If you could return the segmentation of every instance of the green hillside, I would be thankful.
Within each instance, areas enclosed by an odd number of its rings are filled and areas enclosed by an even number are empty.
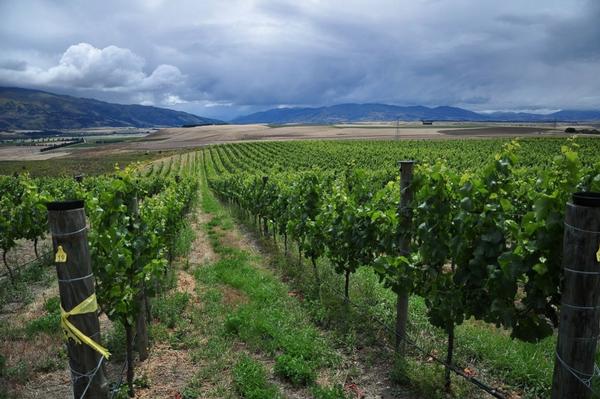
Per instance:
[[[116,104],[90,99],[55,94],[42,91],[17,88],[0,87],[0,129],[60,129],[111,126],[117,127],[122,126],[144,127],[219,124],[224,123],[215,119],[204,118],[184,112],[149,106]]]

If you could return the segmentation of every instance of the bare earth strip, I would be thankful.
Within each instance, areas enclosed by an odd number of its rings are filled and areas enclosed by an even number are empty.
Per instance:
[[[41,147],[29,146],[2,146],[0,149],[0,160],[20,161],[25,160],[44,160],[63,156],[70,153],[66,151],[54,151],[40,152]]]
[[[271,127],[264,125],[235,125],[207,126],[191,128],[171,128],[163,129],[138,141],[124,144],[124,149],[138,149],[147,150],[172,149],[196,147],[214,144],[249,141],[272,140],[341,139],[371,139],[375,140],[388,139],[446,139],[472,137],[524,136],[555,135],[564,135],[562,128],[552,129],[545,127],[536,127],[498,126],[465,128],[457,125],[457,129],[451,126],[435,127],[402,126],[398,129],[393,125],[378,124],[373,125],[293,126]],[[454,130],[460,133],[455,135]]]
[[[551,129],[547,128],[533,127],[519,127],[506,126],[502,127],[490,127],[478,128],[462,129],[440,130],[439,133],[453,136],[482,137],[487,137],[491,136],[498,137],[502,136],[539,135],[553,133]]]

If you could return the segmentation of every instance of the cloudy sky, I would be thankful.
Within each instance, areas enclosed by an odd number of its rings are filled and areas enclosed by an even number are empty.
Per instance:
[[[373,0],[205,1],[145,0],[59,1],[0,0],[0,85],[26,87],[122,103],[141,103],[188,111],[199,115],[227,119],[238,115],[274,107],[328,105],[346,102],[378,102],[402,105],[452,105],[480,111],[513,110],[600,109],[600,0]]]

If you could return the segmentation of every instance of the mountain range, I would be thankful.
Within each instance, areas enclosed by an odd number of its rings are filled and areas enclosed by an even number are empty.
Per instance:
[[[12,129],[35,130],[81,128],[110,126],[115,127],[160,127],[173,126],[223,124],[224,122],[218,120],[201,117],[184,112],[150,106],[114,104],[93,99],[75,97],[50,93],[43,91],[11,87],[0,87],[0,129],[7,130]]]
[[[428,120],[435,121],[487,121],[510,122],[579,122],[600,121],[600,111],[572,110],[563,110],[548,114],[544,114],[507,112],[479,113],[456,107],[443,106],[432,108],[421,106],[401,106],[382,104],[357,104],[352,103],[314,108],[277,108],[251,114],[233,119],[232,123],[242,124],[259,123],[279,124],[298,123],[330,123],[381,121],[393,121],[397,120],[408,121]]]
[[[37,130],[100,127],[141,127],[196,126],[222,124],[226,122],[178,111],[150,106],[114,104],[93,99],[81,98],[35,90],[12,87],[0,87],[0,130]],[[374,103],[362,104],[351,103],[311,108],[276,108],[235,118],[230,123],[241,124],[261,123],[270,124],[328,124],[350,122],[385,121],[416,121],[420,120],[439,121],[471,121],[526,122],[583,122],[600,121],[600,111],[588,110],[563,110],[548,114],[512,112],[479,113],[456,107],[442,106],[433,108],[422,106],[400,106]]]

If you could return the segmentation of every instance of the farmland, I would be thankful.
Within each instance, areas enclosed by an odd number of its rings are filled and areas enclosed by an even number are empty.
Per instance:
[[[252,141],[276,141],[338,139],[350,140],[365,139],[369,140],[412,139],[450,139],[458,137],[464,138],[473,137],[554,136],[564,136],[564,127],[551,128],[546,124],[512,124],[440,122],[437,126],[424,126],[419,123],[405,122],[398,124],[381,122],[379,123],[367,123],[328,125],[235,125],[207,126],[191,128],[173,128],[163,129],[139,141],[118,148],[130,149],[134,146],[140,149],[148,150],[186,148],[213,144]],[[457,136],[450,133],[456,130],[460,131],[461,135]]]
[[[376,123],[348,123],[332,125],[222,125],[161,129],[143,137],[138,137],[134,134],[128,134],[121,137],[112,133],[111,129],[104,131],[92,129],[83,136],[78,135],[72,137],[86,137],[86,143],[71,147],[40,153],[40,146],[26,146],[7,143],[0,146],[0,161],[17,160],[36,160],[64,158],[80,158],[109,153],[126,153],[140,151],[186,150],[213,144],[252,141],[273,141],[339,139],[346,140],[395,140],[488,138],[492,137],[569,137],[563,132],[568,125],[553,126],[549,124],[521,123],[443,122],[425,126],[415,122],[378,122]]]
[[[126,240],[111,248],[102,238],[116,229],[128,240],[145,237],[144,261],[127,263],[128,255],[109,272],[95,265],[99,301],[112,320],[103,319],[103,340],[116,355],[109,363],[109,379],[117,381],[125,350],[124,327],[136,312],[110,284],[134,270],[136,290],[143,280],[162,281],[160,290],[150,294],[153,349],[147,362],[136,362],[139,378],[135,390],[146,397],[180,392],[186,397],[425,397],[481,397],[484,393],[458,376],[448,377],[432,357],[446,359],[448,336],[454,341],[453,362],[465,373],[501,390],[506,396],[543,397],[549,393],[554,362],[555,326],[559,293],[563,224],[564,204],[575,189],[600,189],[600,141],[593,138],[523,138],[514,142],[507,138],[385,141],[377,139],[366,141],[267,141],[205,146],[199,151],[142,155],[110,160],[125,163],[141,161],[126,170],[74,183],[70,178],[5,178],[6,188],[18,184],[36,208],[45,201],[66,198],[68,192],[86,198],[94,265],[107,264],[119,253],[130,254]],[[35,274],[36,263],[15,276],[21,295],[4,279],[0,293],[6,325],[0,332],[3,353],[7,346],[35,347],[50,342],[47,357],[55,362],[28,367],[13,356],[4,360],[1,376],[16,393],[50,388],[40,379],[58,379],[67,372],[56,329],[52,328],[56,290],[40,302],[39,295],[57,283],[51,273]],[[414,177],[413,227],[401,228],[398,207],[401,193],[397,160],[416,160]],[[394,358],[394,321],[396,293],[409,293],[409,335],[414,345],[407,348],[405,358]],[[149,236],[128,222],[127,198],[134,195],[141,199],[139,223],[151,227]],[[155,363],[179,359],[182,378],[170,381]],[[15,231],[19,252],[30,245],[22,239],[48,237],[43,229],[29,234]],[[2,211],[25,216],[28,203],[18,207],[7,199]],[[405,253],[400,253],[397,244],[405,233],[413,236]],[[550,238],[531,248],[530,237],[542,234]],[[14,309],[30,309],[24,319],[9,311]],[[508,276],[494,272],[504,267],[515,271]],[[384,127],[385,134],[396,135],[394,128]],[[126,395],[126,384],[114,388]],[[270,127],[272,133],[291,127]],[[119,221],[110,228],[105,220]],[[29,217],[45,218],[44,212]],[[452,388],[444,388],[449,377]]]

